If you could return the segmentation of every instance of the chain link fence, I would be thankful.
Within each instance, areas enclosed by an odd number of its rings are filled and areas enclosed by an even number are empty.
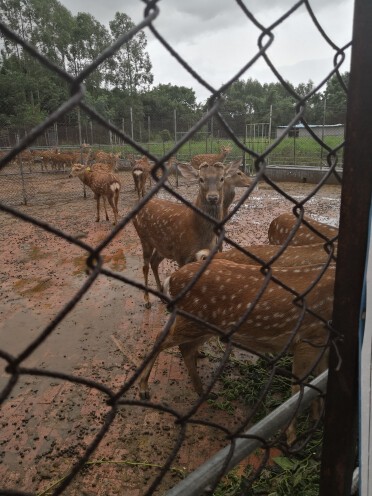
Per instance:
[[[343,320],[354,329],[358,322],[371,183],[365,170],[352,165],[365,166],[371,141],[350,134],[350,143],[345,147],[340,129],[339,142],[327,143],[325,126],[315,130],[303,116],[308,101],[334,74],[339,75],[346,48],[336,46],[323,31],[307,1],[299,1],[269,27],[264,27],[239,0],[241,11],[260,31],[257,55],[217,91],[180,57],[156,29],[152,21],[166,12],[158,1],[145,2],[144,20],[118,40],[73,79],[0,21],[1,34],[68,83],[72,96],[40,125],[19,135],[15,143],[10,133],[5,155],[0,158],[2,189],[0,206],[4,231],[16,235],[16,248],[27,246],[29,259],[19,259],[19,281],[15,284],[23,297],[44,286],[43,303],[48,309],[48,322],[26,319],[20,322],[15,315],[8,315],[16,346],[5,335],[0,348],[2,423],[1,494],[81,494],[109,494],[266,494],[276,489],[270,485],[270,478],[296,470],[297,490],[302,482],[324,495],[349,494],[356,457],[356,334],[345,328]],[[261,281],[249,304],[229,323],[222,316],[230,307],[222,288],[218,305],[222,322],[206,321],[203,311],[196,314],[187,305],[187,291],[193,293],[213,270],[218,247],[199,265],[179,295],[168,296],[143,284],[141,271],[134,268],[132,253],[140,253],[140,239],[120,262],[110,249],[121,234],[125,238],[134,220],[155,196],[164,196],[185,205],[213,226],[220,246],[224,242],[250,256],[252,248],[240,245],[227,234],[228,222],[243,209],[244,202],[253,195],[259,182],[287,201],[288,210],[296,213],[298,229],[312,202],[331,176],[341,185],[340,165],[345,148],[343,175],[340,239],[321,236],[330,254],[306,287],[297,287],[305,271],[297,268],[292,281],[272,267],[278,255],[266,262],[252,255],[259,268],[238,268],[238,272],[250,274],[236,286]],[[111,124],[85,102],[83,81],[120,47],[143,29],[149,29],[159,42],[211,94],[209,111],[165,148],[156,151],[122,126]],[[116,227],[90,242],[89,234],[64,226],[58,197],[62,182],[68,180],[63,171],[28,171],[21,154],[28,148],[55,145],[65,133],[67,146],[80,145],[79,132],[61,131],[56,124],[77,107],[110,138],[108,146],[123,146],[122,160],[128,152],[146,156],[154,162],[151,192],[136,203],[129,170],[123,171],[124,197],[133,197]],[[197,138],[212,121],[216,143],[232,143],[239,157],[244,156],[255,175],[252,183],[224,220],[212,218],[190,202],[190,194],[174,186],[164,165],[174,154],[195,155]],[[272,64],[266,50],[275,42],[275,28],[303,5],[326,41],[335,51],[334,68],[307,96],[297,96]],[[222,113],[224,91],[260,58],[266,62],[286,90],[297,102],[294,118],[283,127],[269,132],[265,122],[235,130]],[[151,400],[138,397],[138,381],[182,318],[220,339],[203,353],[215,367],[201,364],[205,389],[197,400],[184,391],[191,388],[185,377],[171,366],[172,350],[163,351],[151,390],[158,389]],[[291,165],[299,164],[301,133],[316,146],[322,176],[304,197],[294,197],[269,177],[269,165],[287,140],[297,149]],[[371,107],[365,59],[372,37],[363,22],[372,11],[364,0],[356,0],[355,54],[351,73],[349,126],[368,125]],[[262,309],[255,328],[277,327],[280,315],[272,314],[268,295],[278,287],[285,300],[291,299],[295,316],[280,352],[270,356],[238,338],[252,322],[256,306]],[[294,374],[285,356],[309,321],[324,330],[322,341],[312,346],[318,357],[304,376]],[[326,373],[312,380],[317,363],[331,351],[324,432],[321,419],[314,423],[301,414],[314,398],[325,397]],[[308,296],[321,291],[324,274],[334,270],[334,252],[338,247],[334,314],[324,313],[316,306],[332,299],[334,290],[328,289],[320,303]],[[58,263],[72,262],[81,269],[71,290],[58,292],[64,281],[53,279],[53,262],[62,253]],[[238,404],[248,400],[249,409],[240,406],[227,418],[223,403],[210,394],[220,380],[236,391],[234,399]],[[14,198],[23,198],[25,205],[42,187],[56,199],[56,210],[14,206]],[[79,222],[91,216],[78,182],[74,182],[73,194]],[[55,418],[29,416],[34,404],[51,406],[56,401],[64,405]],[[158,304],[146,311],[133,295],[147,290]],[[124,358],[107,356],[98,343],[110,338]],[[114,327],[115,323],[138,334],[119,342]],[[287,443],[287,427],[296,418],[298,422],[296,443]],[[106,320],[107,336],[98,335],[94,328],[105,315],[112,315],[115,321]],[[31,245],[30,236],[18,234],[19,226],[31,226],[40,241]],[[146,459],[127,459],[127,455],[151,445]],[[79,312],[90,297],[95,300],[86,322]],[[200,152],[215,152],[215,143],[204,139]],[[41,261],[50,261],[48,277],[40,278]],[[298,387],[299,394],[289,399],[291,382]],[[130,348],[139,340],[144,345],[137,354]],[[56,348],[52,363],[47,361],[49,347]],[[288,237],[277,253],[284,253],[291,241]],[[57,353],[70,341],[70,354]],[[86,357],[88,347],[96,354],[90,363]],[[2,294],[5,308],[13,296]],[[356,227],[351,216],[356,210],[359,215]],[[171,374],[173,382],[162,382],[165,374]],[[204,444],[210,459],[200,456]],[[7,255],[7,264],[15,254],[12,248]],[[322,463],[318,460],[324,435]],[[33,272],[32,286],[25,272]],[[311,480],[304,468],[311,466]],[[159,299],[167,300],[167,312]],[[312,338],[308,336],[303,341],[307,347]],[[105,303],[108,293],[116,296]],[[340,77],[340,88],[348,90]],[[25,432],[35,431],[32,440]],[[355,105],[357,96],[364,104]],[[83,405],[76,414],[76,403]],[[209,299],[202,302],[208,310]]]

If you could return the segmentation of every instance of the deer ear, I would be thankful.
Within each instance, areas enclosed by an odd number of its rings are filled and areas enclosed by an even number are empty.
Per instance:
[[[225,173],[226,177],[229,177],[235,173],[239,168],[242,164],[242,159],[239,159],[235,161],[230,163],[225,166]]]
[[[189,164],[183,163],[178,163],[177,166],[178,170],[181,172],[182,176],[189,180],[197,179],[199,176],[199,172],[195,169]]]

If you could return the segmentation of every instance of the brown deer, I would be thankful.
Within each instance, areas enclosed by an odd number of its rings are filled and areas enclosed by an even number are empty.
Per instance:
[[[301,266],[312,265],[326,263],[329,258],[329,254],[325,247],[324,243],[319,243],[311,245],[287,246],[282,254],[274,261],[270,263],[272,259],[276,256],[279,250],[278,245],[254,245],[241,247],[246,251],[254,256],[251,256],[234,247],[226,251],[214,254],[213,259],[221,259],[237,263],[249,265],[258,265],[269,264],[274,267]],[[210,249],[203,249],[196,254],[196,260],[205,260],[210,253]],[[333,255],[335,256],[337,252],[337,247],[335,245]],[[254,257],[257,257],[260,261],[256,260]]]
[[[140,159],[134,160],[134,164],[132,170],[132,174],[136,191],[138,196],[139,201],[145,194],[145,189],[147,180],[149,180],[151,185],[151,177],[150,175],[152,166],[149,160],[146,156],[142,156]]]
[[[338,228],[325,224],[309,218],[303,218],[323,236],[317,234],[304,224],[302,222],[289,243],[292,245],[308,245],[312,244],[323,243],[334,238],[338,235]],[[277,245],[281,245],[286,242],[291,231],[295,226],[298,219],[293,213],[284,213],[273,219],[269,227],[268,236],[270,244]]]
[[[117,222],[118,212],[118,202],[121,186],[120,180],[113,173],[96,170],[95,172],[89,166],[85,166],[81,164],[74,164],[71,169],[69,177],[77,177],[93,191],[97,204],[97,213],[96,222],[99,222],[100,218],[100,198],[103,197],[103,202],[107,222],[109,219],[106,207],[106,197],[114,213],[114,226]]]
[[[203,163],[212,164],[216,162],[223,162],[225,159],[228,153],[230,153],[232,149],[230,146],[222,146],[219,154],[200,154],[196,155],[191,158],[191,164],[194,168],[198,169],[201,164]]]
[[[223,208],[223,218],[227,216],[229,208],[233,201],[235,197],[235,187],[249,187],[252,183],[252,178],[246,175],[242,170],[236,169],[234,173],[229,176],[225,181],[224,185]],[[241,165],[241,159],[229,164],[235,166],[235,164]]]
[[[203,395],[203,386],[197,371],[198,347],[214,336],[223,336],[231,332],[236,324],[240,324],[227,339],[247,349],[260,354],[272,353],[280,355],[287,352],[293,355],[292,373],[295,381],[303,381],[312,373],[318,374],[327,368],[327,346],[329,338],[329,332],[325,324],[332,316],[335,265],[330,265],[315,286],[310,290],[311,285],[321,273],[323,266],[314,265],[303,267],[273,268],[273,276],[300,295],[304,294],[305,308],[312,311],[304,313],[301,297],[299,305],[294,304],[295,295],[271,279],[265,288],[265,277],[257,266],[237,264],[226,260],[213,260],[189,291],[177,303],[177,308],[207,322],[204,326],[190,317],[178,314],[165,339],[161,341],[155,354],[143,371],[139,385],[141,399],[150,399],[148,380],[155,361],[160,352],[175,346],[179,347],[194,388],[198,395]],[[204,262],[194,262],[181,268],[170,276],[163,285],[170,298],[175,298],[193,278]],[[295,425],[293,421],[287,430],[287,439],[290,444],[295,440]],[[319,402],[313,408],[314,417],[319,415]],[[300,389],[297,383],[292,388],[293,394]],[[218,326],[220,333],[206,324]],[[255,301],[260,290],[262,292],[257,302]]]
[[[143,270],[145,285],[148,286],[148,276],[150,263],[154,275],[158,290],[161,291],[161,285],[158,272],[158,267],[162,260],[167,259],[174,260],[180,267],[191,261],[195,260],[195,255],[199,250],[213,246],[215,242],[214,224],[190,208],[183,204],[155,198],[148,201],[134,218],[133,223],[141,242],[144,262]],[[238,162],[231,164],[226,168],[222,163],[218,162],[212,165],[205,163],[200,166],[199,170],[195,170],[191,165],[183,164],[178,165],[180,171],[187,180],[198,179],[199,184],[198,194],[194,205],[217,221],[221,220],[223,211],[223,194],[225,180],[233,175],[239,166]],[[144,296],[147,308],[152,307],[146,290]]]
[[[91,157],[94,162],[93,166],[99,164],[102,170],[113,172],[117,170],[117,164],[120,157],[120,153],[108,153],[101,150],[96,151],[92,152]]]

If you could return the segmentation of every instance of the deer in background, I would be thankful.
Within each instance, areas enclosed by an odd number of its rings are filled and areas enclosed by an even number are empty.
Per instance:
[[[132,174],[136,191],[138,196],[139,201],[145,194],[145,189],[147,180],[149,180],[151,185],[151,177],[150,175],[152,166],[147,156],[143,156],[139,159],[134,160],[134,164],[132,170]]]
[[[322,237],[317,234],[304,224],[301,223],[289,243],[292,245],[308,245],[322,243],[324,244],[326,241],[324,237],[328,240],[335,238],[338,234],[338,228],[317,221],[313,219],[306,218],[305,220],[318,232],[324,236]],[[284,213],[273,219],[269,227],[268,236],[270,244],[277,245],[281,245],[286,242],[291,231],[295,226],[298,220],[298,218],[292,213]]]
[[[230,153],[232,149],[230,146],[222,146],[219,154],[200,154],[196,155],[191,158],[191,164],[194,168],[198,169],[201,164],[203,163],[212,164],[218,162],[223,162],[225,159],[228,153]]]
[[[229,208],[233,201],[235,197],[235,187],[249,187],[252,183],[252,178],[248,176],[242,171],[237,168],[235,168],[237,163],[239,168],[242,162],[241,159],[231,163],[235,170],[235,173],[231,174],[224,182],[223,208],[223,219],[227,216]]]
[[[161,291],[162,287],[159,279],[158,268],[162,260],[167,259],[175,261],[180,267],[191,261],[195,260],[195,255],[200,249],[212,247],[215,243],[214,223],[203,217],[192,209],[183,204],[160,199],[154,198],[147,202],[133,219],[133,223],[141,242],[143,254],[143,270],[145,285],[148,286],[148,276],[150,264],[154,275],[158,290]],[[198,194],[194,202],[195,206],[217,221],[222,220],[224,185],[225,181],[235,173],[239,166],[239,161],[225,167],[222,163],[218,162],[212,165],[204,163],[196,171],[191,165],[183,164],[178,165],[180,172],[187,180],[198,179],[199,183]],[[152,307],[146,290],[144,296],[147,309]]]
[[[77,177],[93,191],[97,204],[97,213],[96,222],[99,222],[100,218],[100,199],[102,195],[106,218],[107,222],[109,219],[106,206],[106,199],[107,199],[114,213],[114,226],[117,222],[118,212],[118,202],[121,186],[120,180],[112,173],[98,170],[94,171],[91,167],[80,164],[74,164],[71,169],[69,177]]]
[[[327,366],[329,332],[325,324],[332,316],[335,265],[330,265],[312,290],[307,292],[322,270],[322,266],[274,268],[272,273],[276,278],[299,294],[305,294],[306,307],[312,311],[303,314],[302,305],[294,305],[294,295],[271,279],[256,304],[252,304],[264,286],[265,277],[257,266],[237,264],[226,260],[213,260],[189,291],[177,303],[177,308],[204,320],[207,324],[203,326],[197,321],[178,314],[166,337],[160,343],[155,354],[142,373],[139,386],[141,399],[150,399],[148,380],[157,356],[163,351],[175,346],[179,347],[194,388],[198,395],[203,395],[203,386],[197,371],[198,347],[214,336],[223,335],[230,332],[236,323],[243,321],[228,340],[258,354],[273,353],[279,355],[284,352],[293,353],[293,362],[292,373],[295,381],[305,380],[312,373],[318,374],[325,370]],[[165,291],[171,298],[175,298],[194,277],[203,262],[195,262],[184,266],[167,278],[164,285]],[[292,444],[296,437],[294,420],[287,430],[287,443]],[[320,402],[313,405],[313,416],[319,416]],[[208,323],[220,328],[221,334],[209,327]],[[301,387],[297,384],[291,387],[294,394]]]
[[[92,153],[92,159],[94,162],[93,167],[99,164],[102,168],[102,164],[106,166],[106,170],[113,172],[117,170],[117,164],[120,157],[120,153],[108,153],[101,150],[99,150]]]

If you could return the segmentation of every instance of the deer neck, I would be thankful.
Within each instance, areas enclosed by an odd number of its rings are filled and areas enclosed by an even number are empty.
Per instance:
[[[89,186],[91,182],[92,177],[91,176],[92,172],[91,171],[83,170],[82,172],[78,174],[79,179],[85,184]]]
[[[199,192],[199,194],[195,202],[195,206],[197,207],[209,216],[219,222],[222,218],[222,198],[220,198],[220,203],[211,205]],[[194,213],[197,223],[201,231],[207,228],[212,229],[213,227],[212,223],[208,220],[196,213]]]

